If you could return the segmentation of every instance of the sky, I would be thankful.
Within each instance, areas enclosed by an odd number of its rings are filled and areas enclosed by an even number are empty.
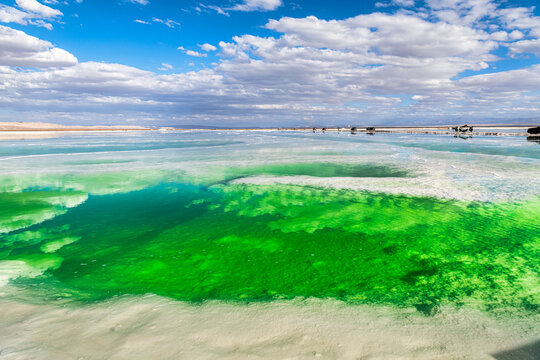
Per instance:
[[[246,126],[416,125],[470,123],[540,123],[540,13],[533,0],[331,0],[184,0],[0,0],[0,121],[34,121],[84,125],[125,124],[152,126],[181,125]]]

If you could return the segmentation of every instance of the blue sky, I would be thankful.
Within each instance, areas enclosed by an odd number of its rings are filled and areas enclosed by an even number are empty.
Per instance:
[[[64,14],[60,23],[54,25],[53,31],[38,27],[29,28],[15,24],[10,26],[47,40],[76,55],[79,61],[96,61],[117,62],[149,70],[157,70],[164,61],[177,67],[192,70],[188,64],[195,59],[177,50],[180,45],[199,52],[199,44],[210,43],[217,44],[221,41],[229,41],[233,36],[247,34],[262,36],[271,36],[276,34],[263,27],[270,18],[278,19],[283,16],[302,17],[314,15],[322,19],[348,18],[353,14],[369,13],[375,9],[375,3],[368,1],[334,1],[332,6],[328,6],[328,1],[311,1],[301,5],[295,2],[285,2],[274,10],[262,11],[238,11],[222,10],[228,14],[223,15],[212,9],[204,7],[200,1],[178,1],[154,0],[140,3],[135,1],[86,0],[82,2],[60,2],[54,7]],[[212,1],[205,5],[225,9],[233,7],[235,3],[230,1]],[[210,58],[196,59],[197,67],[208,66],[219,59],[212,55]],[[0,3],[14,5],[15,1],[2,1]],[[166,22],[170,20],[169,24],[159,23],[156,19]],[[137,20],[149,23],[136,22]]]
[[[456,0],[304,1],[270,0],[186,1],[144,0],[0,0],[0,121],[44,121],[77,124],[111,124],[134,123],[145,125],[197,124],[230,126],[380,124],[412,124],[474,122],[537,122],[540,116],[540,17],[533,1]]]

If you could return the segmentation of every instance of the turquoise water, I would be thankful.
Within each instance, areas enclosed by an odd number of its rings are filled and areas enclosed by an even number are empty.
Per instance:
[[[465,145],[455,139],[438,136],[364,136],[281,133],[190,133],[163,134],[81,135],[50,139],[0,143],[0,243],[0,269],[4,285],[21,289],[43,299],[68,299],[74,301],[99,301],[120,295],[154,294],[182,301],[224,300],[245,302],[314,297],[338,299],[353,303],[414,307],[421,313],[432,314],[441,304],[485,310],[536,312],[540,303],[538,290],[540,214],[537,179],[540,174],[536,158],[540,150],[536,144],[516,139],[477,138]]]

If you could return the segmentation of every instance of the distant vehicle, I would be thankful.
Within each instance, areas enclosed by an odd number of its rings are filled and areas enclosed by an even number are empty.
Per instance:
[[[463,126],[458,126],[451,128],[457,132],[471,132],[473,131],[473,127],[468,125],[461,125]]]
[[[532,128],[529,128],[527,131],[527,133],[534,135],[536,135],[540,134],[540,126]]]
[[[351,129],[351,133],[353,133],[353,134],[357,132],[357,127],[352,127]]]
[[[374,132],[376,130],[375,127],[366,127],[366,131]]]

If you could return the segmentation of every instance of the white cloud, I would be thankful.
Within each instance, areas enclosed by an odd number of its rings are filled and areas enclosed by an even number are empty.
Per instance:
[[[154,17],[152,19],[153,22],[161,23],[165,25],[170,28],[173,28],[181,26],[182,25],[178,22],[174,21],[170,19],[162,19]]]
[[[16,4],[20,9],[5,5],[0,4],[0,22],[9,23],[16,23],[22,25],[27,25],[29,24],[46,28],[52,31],[52,25],[49,21],[64,15],[59,10],[53,9],[34,0],[16,0]]]
[[[538,57],[540,57],[540,39],[536,39],[532,40],[524,40],[512,43],[513,44],[508,45],[509,48],[511,52],[515,54],[524,53],[529,53],[534,54]]]
[[[240,11],[244,11],[248,12],[253,11],[269,11],[274,10],[283,5],[281,0],[244,0],[243,2],[236,5],[226,10]]]
[[[11,7],[4,5],[0,4],[0,21],[6,23],[15,23],[25,25],[28,23],[28,19],[33,17],[27,13]]]
[[[512,8],[500,9],[497,13],[504,23],[507,28],[511,29],[524,30],[532,36],[536,37],[540,37],[540,16],[534,16],[534,8],[527,8],[519,7],[517,8]]]
[[[515,30],[508,35],[508,36],[510,40],[516,40],[520,39],[524,37],[524,35],[521,31]]]
[[[173,65],[167,63],[163,63],[161,64],[162,66],[157,70],[163,71],[172,70],[174,68]]]
[[[491,96],[497,95],[502,96],[507,96],[507,94],[517,94],[524,91],[538,91],[540,88],[540,65],[535,65],[528,68],[489,74],[484,74],[462,79],[457,82],[469,91],[473,92],[478,95],[487,94]]]
[[[448,24],[443,22],[435,23],[414,16],[402,14],[391,15],[380,13],[369,14],[343,20],[321,20],[313,16],[301,19],[290,18],[286,17],[279,20],[270,20],[266,27],[287,34],[286,40],[292,45],[296,43],[319,48],[323,47],[331,49],[347,49],[362,52],[375,51],[380,55],[391,55],[403,57],[422,58],[456,56],[460,55],[470,57],[480,54],[485,54],[496,47],[496,43],[491,41],[485,32],[468,27]]]
[[[207,57],[207,54],[198,52],[196,51],[190,50],[186,50],[185,53],[190,56],[197,57]]]
[[[149,25],[150,24],[149,22],[138,19],[136,19],[133,21],[137,23]]]
[[[377,2],[375,3],[375,7],[380,8],[384,8],[392,6],[405,7],[411,7],[415,5],[415,0],[388,0],[390,1],[381,2]]]
[[[193,9],[199,13],[206,12],[210,10],[215,11],[219,14],[226,16],[228,16],[230,15],[221,8],[221,7],[213,5],[207,5],[200,3]]]
[[[50,43],[29,35],[21,31],[16,30],[0,25],[0,65],[30,67],[56,67],[71,66],[76,64],[77,60],[73,55],[66,51],[55,47]]]
[[[282,0],[243,0],[243,1],[233,6],[227,8],[223,8],[215,5],[207,5],[200,3],[193,9],[199,13],[211,10],[215,11],[218,13],[229,17],[229,13],[226,11],[241,11],[245,12],[262,11],[270,11],[274,10],[283,5]]]
[[[134,3],[142,5],[146,5],[150,2],[147,0],[125,0],[130,3]]]
[[[415,5],[415,0],[393,0],[393,3],[399,6],[401,6],[410,7]]]
[[[296,18],[285,17],[267,22],[266,29],[275,31],[274,36],[241,35],[219,43],[218,61],[209,69],[175,74],[163,63],[159,69],[168,72],[158,74],[123,65],[89,62],[62,69],[18,70],[8,66],[36,66],[36,53],[53,53],[51,43],[34,38],[29,51],[9,50],[12,54],[0,55],[0,108],[44,117],[52,110],[50,117],[83,119],[91,113],[94,119],[152,118],[168,123],[172,121],[189,123],[259,121],[288,123],[305,121],[353,123],[361,117],[380,123],[394,119],[404,122],[460,119],[466,117],[472,120],[537,116],[540,84],[540,66],[531,66],[518,70],[462,77],[465,72],[494,69],[498,57],[493,53],[501,47],[507,47],[511,54],[538,54],[537,18],[529,9],[501,8],[495,3],[485,0],[432,0],[421,10],[401,9],[393,13],[373,13],[340,20],[325,20],[314,17]],[[206,52],[218,50],[212,44],[202,44],[199,51],[178,47],[185,54],[197,57],[207,56]],[[20,42],[15,31],[11,29],[12,47]],[[0,46],[2,52],[7,43],[4,39]]]
[[[186,54],[186,55],[196,57],[207,57],[207,54],[192,50],[187,50],[182,46],[180,46],[176,49],[180,50]]]
[[[45,28],[48,30],[52,30],[53,28],[52,24],[46,22],[42,20],[34,20],[30,22],[31,24],[36,26]]]
[[[35,0],[16,0],[16,4],[22,9],[39,15],[44,18],[50,18],[64,15],[59,10],[53,9],[47,6],[42,4]]]
[[[208,52],[212,51],[216,51],[217,49],[216,47],[210,44],[206,43],[198,46],[204,51]]]

